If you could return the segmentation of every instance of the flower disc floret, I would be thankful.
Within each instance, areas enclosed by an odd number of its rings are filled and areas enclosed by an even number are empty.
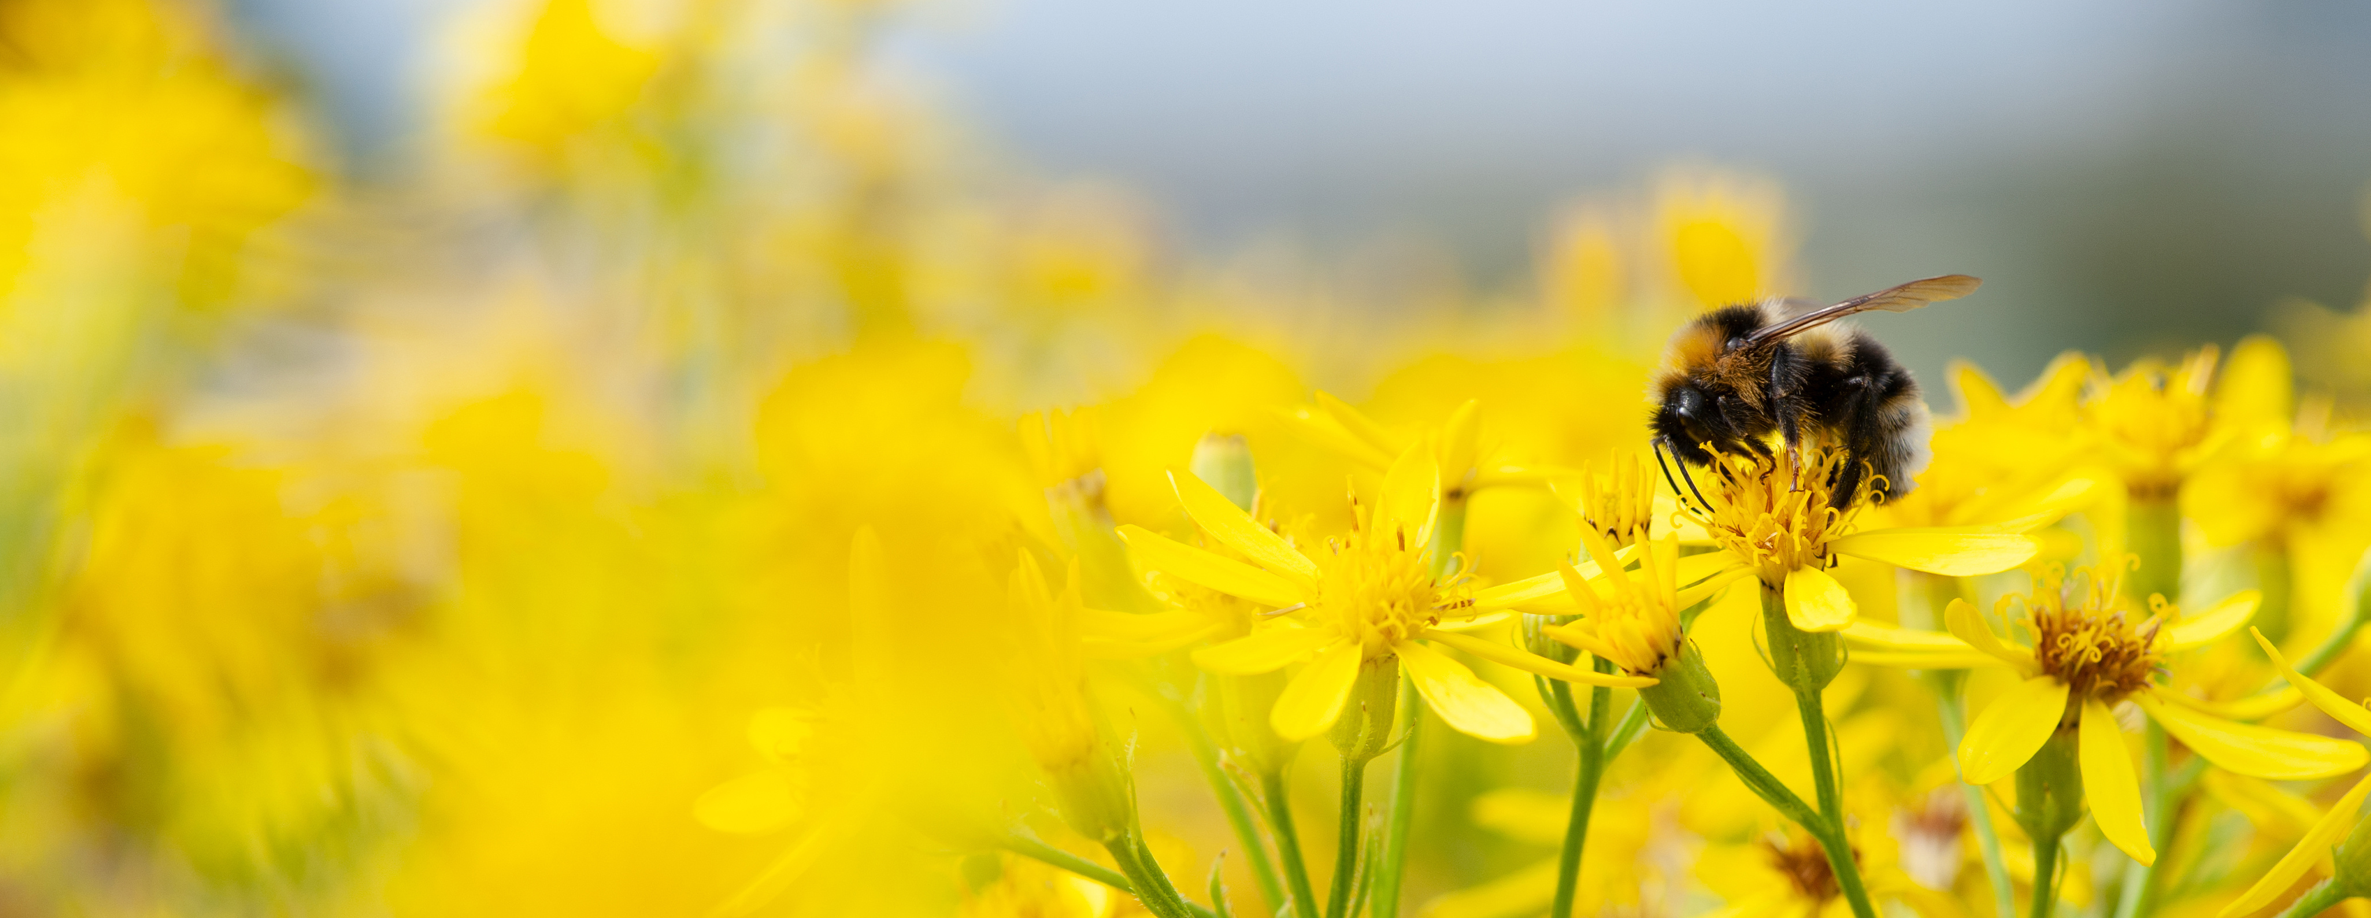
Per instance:
[[[2117,605],[2122,568],[2082,568],[2070,580],[2054,567],[2029,599],[2025,619],[2035,635],[2034,660],[2040,671],[2067,686],[2071,698],[2095,698],[2112,705],[2147,686],[2160,669],[2162,650],[2158,641],[2168,608],[2160,597],[2152,597],[2157,613],[2136,624]],[[2003,608],[2021,597],[2005,597]]]
[[[1826,570],[1837,561],[1830,541],[1843,532],[1863,504],[1858,502],[1841,512],[1831,507],[1832,483],[1848,456],[1840,451],[1804,450],[1794,462],[1745,456],[1721,456],[1714,469],[1721,484],[1697,520],[1718,544],[1748,564],[1765,584],[1781,587],[1789,574],[1799,569]]]

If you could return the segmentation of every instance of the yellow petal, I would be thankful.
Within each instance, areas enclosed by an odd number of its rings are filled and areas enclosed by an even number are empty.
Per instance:
[[[1406,438],[1395,435],[1353,407],[1323,391],[1318,391],[1314,397],[1322,411],[1349,432],[1381,453],[1388,456],[1402,452],[1408,445]]]
[[[2000,695],[1971,725],[1957,752],[1962,780],[1982,786],[2006,778],[2031,758],[2051,738],[2065,712],[2068,687],[2049,675],[2028,679]]]
[[[1752,570],[1742,566],[1735,566],[1721,571],[1700,581],[1695,585],[1679,591],[1675,594],[1675,604],[1678,609],[1684,610],[1724,590],[1736,582],[1752,574]]]
[[[1337,719],[1357,679],[1362,657],[1360,644],[1342,643],[1325,651],[1293,677],[1278,695],[1271,713],[1271,727],[1282,740],[1297,742],[1325,732]]]
[[[1396,647],[1402,664],[1426,702],[1455,730],[1497,743],[1523,743],[1537,737],[1533,720],[1524,709],[1500,690],[1478,679],[1468,668],[1447,656],[1411,640]]]
[[[1659,681],[1653,678],[1595,672],[1568,665],[1500,643],[1434,629],[1423,633],[1421,637],[1518,670],[1576,683],[1634,688],[1655,685]]]
[[[1848,592],[1834,577],[1819,569],[1806,567],[1795,569],[1787,574],[1784,585],[1784,600],[1789,619],[1796,628],[1809,632],[1839,631],[1847,627],[1854,621],[1856,608]]]
[[[1467,631],[1499,623],[1511,617],[1513,613],[1502,611],[1461,619],[1445,619],[1438,624],[1432,626],[1432,630],[1451,631]]]
[[[2031,652],[2001,641],[1972,605],[1961,599],[1953,599],[1947,606],[1945,613],[1946,626],[1952,634],[1976,649],[1993,656],[2029,674],[2035,671],[2036,664]]]
[[[801,791],[787,770],[775,768],[746,774],[711,789],[698,798],[694,805],[694,817],[703,825],[718,831],[740,834],[754,834],[768,832],[787,826],[802,813],[803,803]]]
[[[2145,866],[2153,864],[2156,854],[2149,842],[2143,818],[2139,784],[2121,730],[2111,710],[2095,698],[2085,699],[2079,724],[2078,755],[2084,793],[2104,837]]]
[[[1721,575],[1744,566],[1736,556],[1726,551],[1714,551],[1680,557],[1675,565],[1676,572],[1674,580],[1677,585],[1684,588],[1709,578]],[[1622,557],[1627,559],[1636,546],[1623,549]]]
[[[1378,471],[1388,468],[1393,455],[1356,436],[1336,419],[1304,409],[1290,411],[1279,410],[1274,413],[1285,419],[1299,435],[1322,447],[1332,450],[1343,458]]]
[[[2200,647],[2229,635],[2245,625],[2257,610],[2261,600],[2260,590],[2246,590],[2232,595],[2202,613],[2187,615],[2166,629],[2167,649],[2177,651]]]
[[[1896,625],[1856,618],[1854,623],[1843,630],[1842,635],[1854,648],[1867,647],[1893,651],[1916,651],[1954,653],[1975,652],[1977,648],[1948,633],[1903,628]]]
[[[1187,545],[1133,525],[1120,525],[1117,532],[1127,543],[1140,568],[1164,573],[1202,586],[1269,606],[1282,607],[1300,604],[1315,591],[1305,592],[1281,576],[1197,547]]]
[[[1967,669],[2009,666],[2003,661],[1990,655],[1970,650],[1958,653],[1923,651],[1892,651],[1855,649],[1849,654],[1849,662],[1906,669],[1925,670]]]
[[[1544,573],[1479,590],[1470,595],[1470,603],[1464,611],[1468,613],[1520,607],[1549,606],[1564,608],[1573,605],[1566,596],[1566,584],[1559,570]],[[1595,579],[1603,574],[1594,560],[1584,560],[1574,568],[1582,576]],[[1631,545],[1616,552],[1616,557],[1626,563],[1635,556],[1640,546]],[[1734,565],[1724,552],[1707,556]],[[1682,559],[1683,568],[1689,559]]]
[[[1202,480],[1190,474],[1181,476],[1171,472],[1169,477],[1176,493],[1189,515],[1215,538],[1240,552],[1263,568],[1295,580],[1306,590],[1313,590],[1318,577],[1318,568],[1314,562]]]
[[[2228,721],[2178,705],[2164,704],[2150,690],[2137,693],[2132,699],[2171,735],[2216,766],[2240,774],[2275,780],[2299,780],[2332,776],[2362,767],[2371,757],[2356,743]]]
[[[2287,425],[2295,415],[2292,385],[2293,372],[2285,351],[2277,341],[2267,336],[2257,335],[2243,340],[2234,349],[2222,369],[2215,393],[2215,421],[2227,425]]]
[[[2274,645],[2253,628],[2251,633],[2284,678],[2318,708],[2336,720],[2360,734],[2371,735],[2371,712],[2362,705],[2351,701],[2295,670]]]
[[[1270,672],[1308,657],[1342,640],[1340,636],[1327,629],[1286,626],[1267,629],[1227,642],[1196,650],[1191,656],[1199,667],[1215,673],[1241,675]]]
[[[1439,501],[1440,471],[1435,457],[1421,445],[1410,448],[1400,455],[1386,474],[1381,495],[1373,517],[1378,532],[1388,538],[1396,532],[1405,537],[1411,549],[1428,543]]]
[[[750,743],[767,761],[777,764],[785,764],[799,755],[801,748],[814,731],[815,715],[808,711],[783,707],[770,707],[755,711],[746,730],[746,736]]]
[[[2226,719],[2247,722],[2258,721],[2290,710],[2305,702],[2305,697],[2293,686],[2284,685],[2279,690],[2233,700],[2217,702],[2194,698],[2178,692],[2169,691],[2159,694],[2160,699],[2172,701],[2201,712]]]
[[[1895,528],[1852,534],[1830,543],[1836,552],[1916,570],[1948,576],[1976,576],[2010,570],[2032,558],[2041,548],[2038,540],[2006,526],[1961,526],[1957,527]]]
[[[1200,628],[1209,623],[1211,617],[1180,609],[1147,614],[1129,613],[1082,607],[1077,612],[1077,625],[1081,637],[1090,640],[1158,640],[1183,632]]]
[[[2276,897],[2292,888],[2316,862],[2328,856],[2332,848],[2354,827],[2356,814],[2371,784],[2371,776],[2365,776],[2305,833],[2300,841],[2243,894],[2226,905],[2216,918],[2229,918],[2254,912],[2272,903]]]

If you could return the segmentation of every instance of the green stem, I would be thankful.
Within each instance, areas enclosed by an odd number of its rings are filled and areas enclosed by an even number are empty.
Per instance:
[[[2345,599],[2347,607],[2341,620],[2329,636],[2299,661],[2296,668],[2305,675],[2314,676],[2334,662],[2352,646],[2356,635],[2366,622],[2365,608],[2371,605],[2371,551],[2366,551],[2350,578]]]
[[[2330,880],[2325,880],[2310,889],[2280,914],[2278,918],[2311,918],[2339,904],[2349,897]]]
[[[1294,914],[1300,918],[1316,918],[1316,902],[1299,844],[1287,792],[1287,785],[1281,772],[1263,775],[1262,795],[1265,799],[1271,829],[1276,841],[1279,856],[1289,889]]]
[[[2145,724],[2142,781],[2144,796],[2144,817],[2151,845],[2159,852],[2158,862],[2164,862],[2175,821],[2175,789],[2168,773],[2168,744],[2165,732],[2153,719]],[[2155,872],[2153,866],[2144,866],[2134,863],[2127,866],[2117,901],[2116,918],[2136,918],[2147,913],[2152,905]]]
[[[1844,893],[1859,918],[1874,918],[1875,913],[1857,870],[1857,865],[1844,831],[1844,818],[1837,770],[1831,754],[1830,738],[1819,689],[1796,689],[1799,714],[1802,720],[1822,817],[1829,831],[1820,837]]]
[[[2162,496],[2136,494],[2131,497],[2127,509],[2127,540],[2129,548],[2138,558],[2138,565],[2126,582],[2126,594],[2144,605],[2153,593],[2163,595],[2168,602],[2180,604],[2184,560],[2180,534],[2180,514],[2178,501],[2169,493]]]
[[[1977,785],[1961,782],[1961,788],[1995,900],[1996,915],[2014,915],[2013,886],[2006,869],[2005,860],[1983,789]],[[1965,735],[1965,715],[1960,691],[1965,682],[1962,672],[1937,670],[1928,674],[1937,692],[1940,719],[1948,750],[1957,750]]]
[[[2033,892],[2029,912],[2030,918],[2050,918],[2056,899],[2055,878],[2060,840],[2059,836],[2046,834],[2033,840],[2034,874]]]
[[[1725,761],[1749,790],[1778,810],[1783,816],[1816,836],[1824,834],[1828,829],[1826,823],[1815,810],[1764,768],[1716,725],[1695,735]]]
[[[1842,810],[1839,785],[1831,752],[1830,740],[1820,689],[1798,689],[1794,692],[1808,748],[1820,813],[1834,825],[1842,826]]]
[[[1634,700],[1620,723],[1616,726],[1607,740],[1605,757],[1608,762],[1619,756],[1633,740],[1643,733],[1648,721],[1649,712],[1642,700]]]
[[[1424,708],[1417,697],[1412,679],[1403,682],[1400,704],[1403,722],[1400,744],[1396,751],[1393,791],[1387,810],[1383,850],[1377,863],[1371,892],[1372,914],[1381,918],[1394,918],[1397,913],[1401,884],[1401,872],[1413,822],[1420,731]]]
[[[1002,840],[1000,845],[1008,851],[1070,872],[1129,894],[1134,895],[1133,885],[1128,878],[1120,873],[1026,835],[1012,834]]]
[[[999,843],[1005,850],[1084,877],[1133,896],[1137,895],[1135,883],[1128,876],[1047,844],[1029,835],[1015,833],[1008,836]],[[1211,911],[1181,898],[1179,902],[1193,918],[1215,918]],[[1115,852],[1115,858],[1125,865],[1129,858],[1119,858]]]
[[[1355,878],[1361,839],[1361,811],[1365,761],[1343,757],[1341,774],[1341,799],[1336,863],[1326,913],[1327,918],[1346,918]]]
[[[1175,697],[1157,689],[1149,692],[1167,711],[1180,728],[1197,763],[1238,841],[1244,849],[1255,879],[1271,908],[1280,907],[1285,899],[1285,893],[1276,868],[1258,834],[1255,821],[1237,785],[1226,773],[1214,744],[1201,722]]]
[[[1606,760],[1605,739],[1610,729],[1610,688],[1598,686],[1592,688],[1591,711],[1585,730],[1574,734],[1579,760],[1567,826],[1558,860],[1558,880],[1550,914],[1551,918],[1571,918],[1575,904],[1580,870],[1594,804]],[[1572,708],[1569,685],[1558,680],[1554,692],[1565,709]],[[1592,664],[1598,672],[1611,672],[1610,663],[1596,658]]]
[[[1196,910],[1175,890],[1136,834],[1132,833],[1108,843],[1106,847],[1131,883],[1132,891],[1143,905],[1159,918],[1195,918]]]

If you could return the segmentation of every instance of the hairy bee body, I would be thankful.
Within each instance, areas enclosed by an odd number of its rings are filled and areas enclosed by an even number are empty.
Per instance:
[[[1804,314],[1788,315],[1784,301],[1727,306],[1698,317],[1674,335],[1653,392],[1657,409],[1651,421],[1656,440],[1687,464],[1708,465],[1716,452],[1771,455],[1769,440],[1775,436],[1791,450],[1809,441],[1850,454],[1834,483],[1834,507],[1847,507],[1864,486],[1880,497],[1907,494],[1926,461],[1928,415],[1915,380],[1877,341],[1859,330],[1829,324],[1836,318],[1871,309],[1902,311],[1974,290],[1976,279],[1953,275],[1917,281]]]

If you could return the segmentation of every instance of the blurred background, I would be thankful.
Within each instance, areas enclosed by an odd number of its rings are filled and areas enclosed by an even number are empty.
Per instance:
[[[1942,4],[1685,2],[1663,4],[1491,2],[1103,3],[1090,0],[951,0],[905,8],[882,40],[888,69],[993,158],[994,178],[1103,180],[1144,203],[1174,251],[1195,260],[1316,265],[1373,310],[1439,296],[1520,289],[1563,207],[1636,194],[1673,166],[1708,165],[1767,177],[1782,189],[1803,295],[1836,299],[1921,275],[1966,271],[1988,280],[1981,301],[1870,322],[1928,380],[1955,354],[2023,379],[2052,357],[2034,339],[2123,358],[2272,327],[2293,300],[2349,306],[2371,275],[2363,198],[2371,162],[2371,9],[2338,0]],[[411,169],[441,59],[437,39],[463,0],[233,0],[239,21],[336,133],[343,168],[384,182]]]

